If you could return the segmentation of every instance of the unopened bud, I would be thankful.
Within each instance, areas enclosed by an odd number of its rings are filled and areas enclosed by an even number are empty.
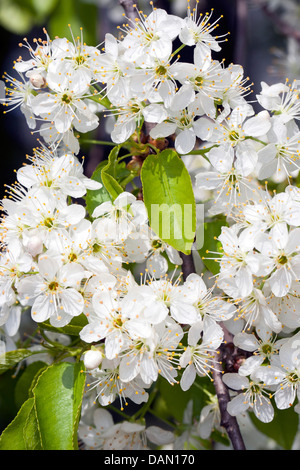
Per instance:
[[[34,73],[30,75],[30,81],[32,85],[36,88],[44,88],[46,85],[46,81],[44,77],[39,73]]]
[[[128,163],[127,164],[127,169],[131,171],[131,172],[135,172],[138,174],[139,174],[144,160],[143,159],[138,157],[139,156],[133,156],[130,162]]]
[[[162,151],[163,150],[167,148],[169,144],[168,140],[166,138],[162,138],[154,139],[149,136],[148,141],[150,144],[154,146],[158,149]]]
[[[101,363],[103,358],[102,354],[99,350],[95,350],[91,349],[84,354],[84,364],[86,368],[86,369],[91,370],[97,368]]]
[[[31,236],[25,243],[25,245],[28,252],[34,257],[37,255],[42,253],[43,249],[43,243],[41,239],[37,236]]]

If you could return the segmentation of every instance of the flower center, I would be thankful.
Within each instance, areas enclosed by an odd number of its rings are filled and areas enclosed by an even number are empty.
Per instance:
[[[155,71],[157,75],[162,76],[160,75],[165,76],[167,74],[167,70],[165,66],[161,65],[157,67]]]
[[[199,76],[197,76],[196,78],[195,76],[194,83],[196,87],[200,87],[202,86],[204,81],[203,77]]]
[[[293,384],[297,383],[300,379],[300,378],[297,372],[292,372],[287,378],[290,383]]]
[[[102,246],[96,243],[95,243],[92,248],[93,248],[93,252],[96,253],[98,253],[102,251]]]
[[[71,252],[68,257],[68,260],[71,262],[73,262],[77,260],[77,258],[78,258],[76,253],[72,252]]]
[[[53,281],[48,285],[48,289],[53,292],[57,290],[59,286],[58,282],[54,281]]]
[[[84,56],[80,55],[76,57],[75,56],[75,61],[78,66],[82,65],[84,64],[86,60]]]
[[[72,101],[72,96],[70,94],[64,93],[61,98],[61,101],[66,104],[70,104]]]
[[[152,248],[157,249],[161,248],[162,246],[162,242],[159,240],[153,240],[152,243]]]
[[[288,257],[287,259],[286,255],[283,254],[281,255],[277,258],[277,263],[280,263],[278,264],[283,265],[287,263],[288,261]]]
[[[44,225],[48,228],[52,228],[54,224],[53,221],[53,219],[49,217],[45,219],[44,220]]]
[[[235,130],[234,130],[230,132],[228,136],[230,141],[234,142],[238,141],[240,137],[238,132]]]
[[[117,328],[121,328],[123,325],[123,321],[121,317],[122,316],[119,316],[115,318],[113,322],[113,325]]]
[[[272,353],[273,349],[271,345],[269,344],[263,344],[261,348],[262,353],[266,356],[268,356]]]

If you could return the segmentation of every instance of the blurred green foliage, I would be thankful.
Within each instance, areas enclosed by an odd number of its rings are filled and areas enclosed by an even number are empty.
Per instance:
[[[85,42],[93,45],[96,44],[97,8],[95,4],[79,0],[0,0],[0,25],[9,32],[20,35],[24,35],[29,34],[32,29],[36,27],[47,27],[50,37],[58,36],[70,38],[69,24],[70,24],[74,35],[78,36],[81,26],[83,29]]]

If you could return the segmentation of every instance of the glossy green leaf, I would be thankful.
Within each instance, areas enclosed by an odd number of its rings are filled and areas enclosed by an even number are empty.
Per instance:
[[[252,413],[249,414],[252,421],[257,429],[264,434],[272,439],[284,449],[287,450],[291,450],[298,430],[299,422],[299,415],[294,411],[293,407],[284,410],[280,410],[275,407],[275,412],[274,419],[269,423],[263,423]]]
[[[111,197],[109,193],[103,184],[101,176],[102,169],[108,164],[107,160],[97,166],[90,179],[92,179],[99,182],[103,185],[101,189],[95,190],[87,190],[85,199],[86,203],[86,207],[89,214],[92,215],[96,207],[106,201],[111,201]]]
[[[85,315],[81,314],[73,318],[72,319],[70,323],[63,327],[55,327],[51,325],[49,321],[39,323],[42,329],[54,332],[72,336],[79,336],[80,332],[84,326],[88,323]]]
[[[34,380],[36,376],[47,364],[41,361],[36,361],[29,364],[21,374],[19,378],[16,379],[17,381],[15,389],[15,399],[16,405],[20,408],[25,401],[29,398],[30,394],[31,385]]]
[[[220,249],[222,245],[217,239],[221,232],[222,227],[227,225],[226,219],[224,218],[204,223],[204,242],[202,247],[198,251],[206,268],[214,275],[219,272],[219,264],[217,261],[220,257],[222,255],[222,251]],[[219,255],[215,253],[221,253]]]
[[[141,170],[141,176],[144,200],[148,213],[150,225],[154,232],[164,241],[176,249],[186,254],[189,254],[194,240],[196,225],[196,205],[190,176],[184,164],[175,151],[167,149],[157,155],[149,155],[145,160]]]
[[[51,16],[49,22],[49,30],[50,36],[54,38],[56,36],[63,37],[72,40],[69,25],[75,38],[81,35],[81,29],[82,27],[83,42],[92,46],[97,43],[97,38],[96,33],[98,12],[97,5],[90,4],[84,1],[64,0],[58,2],[54,12]]]
[[[0,434],[16,416],[20,408],[15,404],[15,390],[17,382],[15,376],[15,369],[9,370],[4,373],[0,375]]]
[[[104,186],[113,200],[117,198],[120,193],[124,192],[122,186],[118,183],[117,179],[117,172],[118,162],[117,160],[120,149],[120,146],[115,146],[112,150],[109,155],[108,159],[108,163],[102,168],[101,175],[102,182]]]
[[[41,374],[33,391],[35,402],[35,409],[42,446],[46,450],[72,450],[77,449],[77,431],[81,408],[85,381],[85,374],[81,372],[82,368],[82,363],[73,363],[61,362],[63,363],[53,364],[49,367]]]
[[[30,398],[23,404],[14,420],[6,428],[1,435],[0,440],[0,450],[39,450],[42,448],[35,414],[34,403],[34,398]]]
[[[26,5],[24,7],[16,2],[9,0],[2,0],[0,3],[0,22],[1,26],[15,34],[23,34],[28,32],[32,27],[34,23],[34,18],[31,11]]]
[[[179,384],[171,385],[167,380],[160,380],[159,385],[159,389],[161,397],[165,403],[165,408],[167,413],[166,417],[175,418],[178,422],[182,422],[185,409],[190,401],[193,400],[193,414],[198,418],[201,410],[206,403],[208,398],[204,390],[205,389],[214,393],[213,387],[211,381],[206,377],[197,378],[195,382],[188,391],[183,391]],[[198,381],[202,385],[198,386]],[[179,402],[181,406],[178,406]]]
[[[15,366],[21,361],[34,354],[36,353],[27,349],[17,349],[19,350],[9,351],[4,354],[3,353],[0,357],[0,374]]]

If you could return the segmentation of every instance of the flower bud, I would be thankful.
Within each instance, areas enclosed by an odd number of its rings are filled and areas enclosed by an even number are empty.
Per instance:
[[[91,370],[96,368],[101,364],[103,357],[102,353],[99,350],[91,349],[84,354],[84,364],[86,368],[86,369]]]
[[[37,255],[42,253],[43,249],[43,243],[41,239],[37,236],[32,236],[24,243],[28,252],[34,257]]]
[[[30,76],[30,81],[32,85],[36,88],[44,88],[46,85],[46,81],[44,77],[39,73],[32,73]]]

